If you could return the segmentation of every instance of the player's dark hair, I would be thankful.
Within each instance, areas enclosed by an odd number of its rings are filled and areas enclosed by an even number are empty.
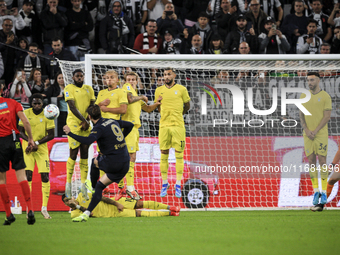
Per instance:
[[[62,200],[64,203],[64,198],[67,196],[64,194],[62,196]]]
[[[175,72],[175,69],[171,67],[167,67],[169,68],[166,68],[162,71],[166,71],[171,70],[173,72]]]
[[[44,98],[43,97],[40,93],[36,93],[32,95],[31,98],[34,99],[41,99],[43,101]]]
[[[317,26],[318,25],[318,21],[317,21],[313,19],[309,19],[307,25],[307,26],[311,23],[313,23]]]
[[[90,105],[87,109],[87,113],[93,118],[91,119],[98,120],[100,117],[101,119],[101,111],[99,106],[97,105]]]
[[[311,71],[307,73],[307,76],[311,76],[314,75],[320,78],[320,74],[319,73],[314,71]]]
[[[79,69],[77,69],[73,71],[72,74],[74,77],[75,73],[80,72],[83,74],[84,74],[83,70]]]

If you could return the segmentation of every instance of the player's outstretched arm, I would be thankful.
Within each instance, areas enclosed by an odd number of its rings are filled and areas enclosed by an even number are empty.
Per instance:
[[[159,96],[156,102],[152,105],[146,105],[146,104],[142,106],[142,110],[149,113],[153,111],[161,105],[161,102],[162,98],[163,97]]]
[[[99,129],[94,130],[96,129],[94,128],[91,132],[91,134],[87,137],[85,137],[73,134],[70,130],[70,129],[66,124],[63,128],[63,131],[69,136],[80,142],[80,143],[89,145],[91,144],[99,138],[101,134],[101,130]]]
[[[127,110],[127,104],[121,104],[120,107],[114,108],[108,108],[108,107],[103,105],[101,106],[100,107],[101,111],[104,112],[109,112],[115,114],[125,114]]]

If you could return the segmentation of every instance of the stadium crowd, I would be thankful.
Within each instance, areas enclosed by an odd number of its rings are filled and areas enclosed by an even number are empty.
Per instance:
[[[84,60],[84,54],[230,54],[321,54],[340,53],[340,11],[339,4],[332,0],[272,0],[268,1],[254,0],[127,0],[0,0],[0,74],[1,78],[0,83],[6,85],[2,96],[12,98],[23,104],[25,109],[30,107],[29,99],[35,93],[41,93],[49,104],[52,97],[56,97],[61,111],[61,119],[66,120],[67,108],[63,94],[65,84],[56,58],[60,60],[79,61]],[[159,81],[155,70],[150,70],[148,75],[139,86],[139,93],[145,95],[151,99]],[[240,72],[232,75],[238,80],[249,74]],[[225,78],[223,73],[215,75],[214,79]],[[18,48],[29,50],[29,53]]]

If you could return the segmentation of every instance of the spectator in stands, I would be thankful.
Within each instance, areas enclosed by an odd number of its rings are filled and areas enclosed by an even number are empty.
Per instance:
[[[334,6],[334,8],[328,19],[328,23],[329,25],[337,27],[340,26],[340,11],[339,6],[340,4],[338,3],[337,2]]]
[[[143,33],[138,35],[135,40],[133,49],[138,51],[143,54],[158,54],[162,52],[162,38],[156,34],[157,28],[157,24],[155,20],[149,20],[147,23],[146,28],[146,32]]]
[[[25,36],[27,39],[29,43],[35,42],[36,43],[41,44],[41,32],[38,15],[33,11],[34,5],[34,4],[33,0],[24,0],[22,7],[23,8],[19,11],[19,15],[24,19],[25,25],[22,29],[16,31],[16,33],[18,37]]]
[[[122,11],[122,2],[119,0],[113,0],[112,10],[100,23],[99,38],[101,46],[106,53],[117,54],[117,53],[122,54],[126,52],[122,46],[125,46],[132,49],[134,41],[135,36],[134,27],[132,20],[126,15]]]
[[[18,69],[15,73],[15,77],[13,81],[13,82],[8,85],[9,91],[9,98],[11,98],[22,104],[23,108],[26,109],[30,108],[29,99],[29,98],[32,94],[29,86],[26,81],[26,77],[25,73],[23,69]]]
[[[45,90],[46,97],[49,99],[49,103],[52,97],[57,97],[57,101],[60,112],[58,119],[58,134],[57,132],[58,137],[60,137],[65,134],[62,129],[66,124],[66,120],[68,112],[67,105],[65,101],[64,94],[65,83],[63,78],[63,74],[59,71],[54,78],[54,83],[49,87]]]
[[[250,48],[247,42],[243,42],[239,44],[239,49],[238,47],[239,53],[240,54],[251,54],[250,49]]]
[[[167,3],[163,12],[162,16],[157,19],[157,23],[158,31],[161,36],[164,36],[165,31],[169,29],[170,29],[174,32],[175,36],[173,37],[178,38],[180,33],[182,33],[184,29],[184,27],[180,19],[177,18],[177,16],[174,11],[174,5],[171,3]]]
[[[237,29],[236,21],[238,17],[236,2],[236,0],[230,1],[232,0],[221,0],[221,8],[217,14],[216,15],[217,29],[218,33],[222,38],[224,41],[227,36],[228,32],[232,31]]]
[[[319,37],[315,34],[317,27],[318,22],[312,19],[310,19],[307,26],[307,34],[302,35],[298,38],[297,47],[296,45],[297,54],[316,54],[320,53],[321,45],[323,43],[321,38]]]
[[[149,11],[149,19],[153,19],[155,20],[161,16],[164,10],[164,8],[167,3],[171,3],[171,0],[147,0],[147,7]]]
[[[330,54],[331,52],[331,45],[328,43],[324,43],[321,45],[320,54]]]
[[[11,82],[14,76],[15,72],[14,65],[15,67],[15,50],[12,48],[8,47],[4,45],[0,45],[0,53],[1,53],[4,66],[4,73],[1,79],[5,79],[5,83],[8,84]],[[4,43],[8,45],[16,46],[17,44],[17,38],[11,30],[13,26],[13,22],[12,19],[7,19],[3,20],[2,26],[2,30],[0,30],[0,42]]]
[[[22,36],[23,37],[19,37],[18,42],[17,40],[18,44],[16,46],[23,50],[16,50],[15,53],[15,67],[16,69],[18,67],[18,63],[27,56],[27,54],[26,50],[28,50],[28,45],[29,45],[28,41],[26,37]]]
[[[196,34],[192,37],[191,43],[191,47],[187,52],[187,54],[205,54],[205,52],[203,48],[202,47],[202,40],[200,35]]]
[[[82,2],[81,0],[71,0],[72,5],[72,9],[68,9],[65,14],[68,21],[68,25],[65,29],[65,48],[72,52],[77,60],[84,60],[84,54],[90,52],[91,48],[89,38],[89,33],[93,28],[93,22],[90,12],[80,7]]]
[[[42,11],[40,16],[43,38],[44,50],[44,54],[47,55],[51,52],[51,44],[53,38],[58,37],[63,41],[64,35],[64,28],[68,25],[67,19],[64,12],[63,13],[58,5],[58,0],[47,0],[47,4],[45,10]]]
[[[199,16],[203,11],[205,14],[210,0],[187,0],[185,1],[184,2],[184,7],[186,8],[187,12],[184,23],[186,27],[190,27],[194,26],[196,22],[200,16]],[[209,18],[208,14],[207,13],[207,18]]]
[[[328,23],[327,23],[329,16],[323,13],[322,10],[323,5],[322,4],[322,0],[312,0],[312,9],[313,11],[311,15],[310,14],[308,18],[316,20],[318,22],[317,26],[316,35],[320,37],[323,41],[327,42],[331,39],[332,35],[332,31]]]
[[[253,28],[250,28],[248,32],[247,29],[247,21],[245,15],[241,14],[240,13],[236,22],[237,26],[237,30],[229,32],[225,43],[225,52],[223,53],[230,54],[237,54],[240,42],[247,42],[250,47],[251,52],[253,53],[257,53],[258,49],[258,41],[257,37]]]
[[[49,55],[50,57],[57,58],[60,60],[75,61],[76,61],[76,59],[74,55],[69,50],[65,49],[63,49],[63,43],[60,38],[57,37],[53,39],[52,40],[51,46],[53,50]],[[46,62],[47,69],[49,74],[49,77],[52,78],[54,77],[56,73],[60,71],[59,63],[55,60],[49,60],[49,58]]]
[[[42,75],[46,75],[47,74],[44,60],[33,53],[28,53],[25,58],[23,58],[19,61],[18,66],[19,68],[23,68],[25,70],[26,74],[30,74],[32,68],[36,68],[40,70],[41,70]],[[31,43],[28,48],[29,51],[33,52],[38,53],[38,44],[34,43]],[[38,92],[36,93],[40,93],[42,92]]]
[[[334,37],[332,43],[332,53],[340,53],[340,26],[338,26],[334,28]]]
[[[31,92],[32,94],[39,93],[46,97],[45,93],[44,95],[45,86],[44,82],[42,80],[42,74],[40,69],[36,68],[32,68],[31,72],[29,73],[28,84],[31,89]]]
[[[181,39],[177,38],[174,38],[174,32],[170,29],[169,29],[165,31],[165,32],[163,44],[163,48],[162,53],[165,54],[181,54],[181,50],[183,52]],[[184,46],[183,48],[185,48]]]
[[[156,91],[157,87],[159,87],[163,85],[164,85],[164,77],[162,76],[158,76],[156,79],[156,80],[152,86],[150,87],[146,94],[146,95],[150,101],[154,101],[155,89]]]
[[[229,80],[229,75],[228,71],[224,70],[220,70],[217,75],[212,78],[210,82],[213,84],[226,84]]]
[[[290,43],[291,47],[290,53],[296,53],[296,44],[299,36],[306,33],[307,31],[306,29],[308,22],[309,19],[305,16],[304,11],[304,4],[303,0],[295,0],[293,4],[294,6],[294,14],[289,14],[285,17],[281,26],[281,32],[286,35],[287,38]]]
[[[125,12],[128,17],[132,20],[135,27],[135,35],[137,35],[141,33],[143,24],[145,23],[148,17],[148,15],[147,0],[130,0],[125,2]]]
[[[7,4],[5,0],[0,0],[0,26],[2,25],[4,20],[8,19],[12,20],[13,24],[12,28],[11,29],[15,35],[18,28],[19,30],[24,28],[25,27],[25,23],[23,19],[19,14],[18,12],[18,8],[16,7],[11,8],[11,10],[8,10],[7,8]]]
[[[250,5],[250,11],[248,11],[245,15],[248,21],[251,22],[252,28],[253,28],[255,33],[257,36],[263,32],[264,28],[264,22],[265,22],[268,15],[263,11],[260,9],[260,5],[259,0],[251,0]]]
[[[208,50],[207,54],[222,54],[224,49],[224,43],[220,36],[221,35],[215,34],[211,36],[210,46]]]
[[[270,0],[268,1],[261,1],[260,4],[261,2],[260,8],[269,16],[273,17],[276,21],[276,26],[278,27],[282,24],[283,16],[283,10],[282,5],[280,0]]]
[[[282,33],[276,26],[275,21],[272,17],[268,16],[264,26],[265,30],[265,32],[261,33],[258,38],[259,42],[259,53],[262,54],[286,54],[286,52],[290,50],[290,45],[286,38]]]
[[[184,40],[186,43],[186,47],[191,47],[190,42],[192,41],[192,37],[195,35],[200,35],[200,36],[202,40],[202,45],[201,47],[205,50],[203,51],[207,52],[210,43],[211,37],[215,32],[210,26],[209,23],[209,17],[206,12],[201,12],[198,16],[198,21],[192,27],[188,29],[184,29]]]

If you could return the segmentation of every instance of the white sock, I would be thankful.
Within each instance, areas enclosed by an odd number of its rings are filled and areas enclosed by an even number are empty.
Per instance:
[[[42,206],[41,211],[46,210],[47,212],[47,207],[46,206]]]
[[[164,180],[163,179],[162,184],[168,184],[168,180]]]
[[[321,190],[323,191],[321,192],[326,194],[326,190]]]
[[[127,190],[131,192],[135,190],[134,185],[130,186],[127,186]]]
[[[87,210],[83,213],[86,214],[88,216],[90,216],[91,212]]]
[[[179,180],[177,180],[176,183],[176,185],[181,185],[181,181]]]
[[[319,192],[319,188],[314,188],[314,193],[317,192]]]

